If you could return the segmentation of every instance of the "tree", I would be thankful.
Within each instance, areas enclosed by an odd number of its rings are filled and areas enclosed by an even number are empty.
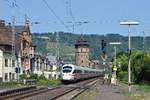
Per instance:
[[[133,82],[140,83],[146,83],[150,84],[150,59],[149,53],[143,51],[137,50],[136,49],[132,51],[131,58],[131,69],[132,75],[131,74],[132,78],[131,76]],[[121,52],[117,54],[117,62],[120,62],[121,64],[121,68],[118,68],[117,74],[120,79],[124,81],[127,81],[128,65],[128,54],[124,52]]]
[[[125,52],[119,52],[117,55],[117,62],[120,62],[120,67],[116,66],[118,67],[117,72],[117,77],[122,81],[127,81],[127,79],[128,71],[127,73],[128,67],[128,54]]]

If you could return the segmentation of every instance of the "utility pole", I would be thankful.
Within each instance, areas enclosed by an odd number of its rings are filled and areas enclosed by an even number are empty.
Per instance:
[[[143,48],[146,53],[147,51],[147,47],[146,38],[146,34],[143,30]]]
[[[116,75],[117,67],[116,56],[117,52],[116,49],[116,45],[120,45],[122,43],[118,42],[111,42],[108,44],[113,45],[114,45],[114,66],[112,66],[113,68],[112,69],[114,73],[112,73],[111,83],[114,84],[118,83],[117,82],[117,79]]]
[[[59,32],[56,32],[56,56],[57,64],[58,66],[59,56]]]
[[[17,74],[17,80],[19,83],[19,76],[20,68],[19,68],[18,56],[17,52],[15,48],[16,47],[15,44],[15,36],[16,34],[15,29],[16,15],[16,10],[15,12],[16,8],[16,0],[13,0],[12,3],[12,54],[15,58],[16,56],[17,65],[18,67],[15,67],[15,70]]]
[[[13,0],[12,5],[12,54],[16,55],[15,54],[15,26],[16,14],[15,16],[16,12],[15,13],[16,5],[16,0]]]
[[[119,25],[123,25],[128,26],[128,86],[129,94],[131,91],[131,29],[130,31],[131,26],[135,25],[139,25],[139,22],[133,21],[124,21],[119,23],[121,24]]]

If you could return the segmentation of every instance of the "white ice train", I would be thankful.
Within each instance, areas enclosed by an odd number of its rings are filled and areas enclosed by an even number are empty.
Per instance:
[[[98,69],[94,69],[90,68],[77,66],[72,64],[67,64],[63,65],[61,72],[61,76],[63,81],[73,81],[82,80],[94,77],[102,76],[103,74],[103,70]]]

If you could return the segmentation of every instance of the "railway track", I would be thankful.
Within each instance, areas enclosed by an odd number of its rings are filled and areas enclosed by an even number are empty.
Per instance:
[[[66,85],[53,90],[46,93],[38,94],[40,95],[32,96],[27,98],[27,97],[22,100],[68,100],[73,99],[83,92],[87,89],[97,81],[96,79],[91,79],[89,80],[84,81],[78,82],[80,83]]]
[[[89,80],[85,82],[82,84],[78,84],[81,86],[78,86],[71,91],[67,93],[62,94],[64,95],[58,96],[52,99],[59,100],[73,100],[74,99],[86,90],[90,88],[91,86],[97,82],[97,80]],[[87,85],[87,83],[88,83],[88,84]]]
[[[96,82],[96,79],[92,79],[83,81],[73,84],[71,84],[62,86],[49,89],[50,88],[39,88],[39,89],[37,88],[29,89],[25,91],[16,92],[16,93],[9,94],[2,96],[0,96],[0,100],[69,100],[74,98],[79,95],[79,94],[83,92]]]

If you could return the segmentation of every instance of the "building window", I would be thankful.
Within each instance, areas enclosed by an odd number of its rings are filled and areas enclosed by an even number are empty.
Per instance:
[[[5,81],[8,81],[8,73],[5,73]]]
[[[12,67],[15,67],[15,60],[12,60]]]
[[[13,72],[12,76],[12,80],[16,79],[15,78],[15,74]]]
[[[50,68],[51,72],[53,70],[53,66],[51,64]]]
[[[8,67],[8,59],[5,59],[5,67]]]
[[[56,79],[57,78],[55,73],[54,75],[54,79]]]
[[[11,75],[12,75],[10,71],[9,76],[10,81],[12,79]]]
[[[52,77],[51,73],[50,75],[49,73],[48,79],[51,79]]]

